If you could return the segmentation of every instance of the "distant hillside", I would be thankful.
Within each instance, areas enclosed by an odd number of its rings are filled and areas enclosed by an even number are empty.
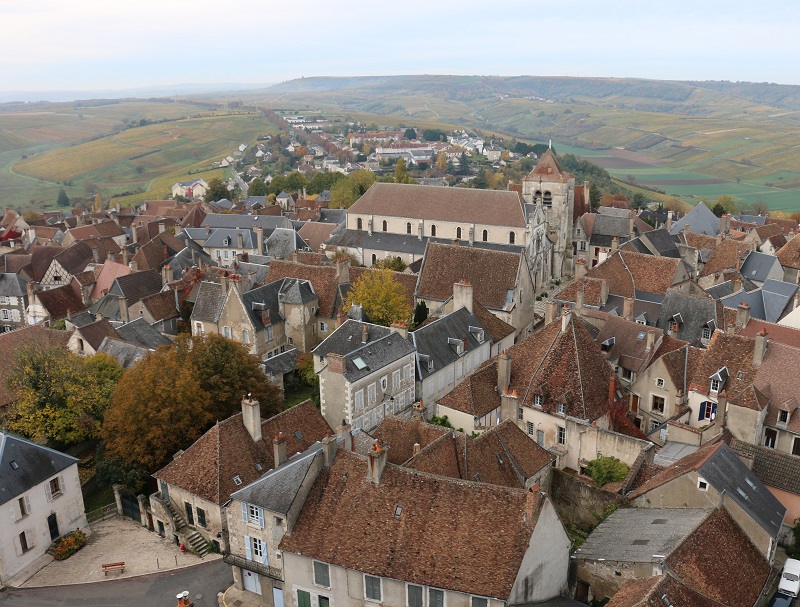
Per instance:
[[[765,82],[761,83],[721,81],[698,81],[694,82],[687,82],[686,84],[721,92],[727,95],[755,103],[790,109],[800,110],[800,86],[794,85],[785,85]]]

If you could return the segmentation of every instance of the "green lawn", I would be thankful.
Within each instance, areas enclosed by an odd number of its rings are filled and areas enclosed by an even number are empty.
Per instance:
[[[309,386],[305,384],[301,384],[293,389],[286,391],[284,395],[285,399],[285,408],[289,408],[302,402],[309,399],[313,399],[315,395],[318,395],[318,388]]]

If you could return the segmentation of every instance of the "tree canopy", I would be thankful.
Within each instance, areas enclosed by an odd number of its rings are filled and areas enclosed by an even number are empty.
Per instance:
[[[417,135],[416,130],[412,127],[410,127],[405,130],[404,134],[404,138],[411,140],[416,139]]]
[[[252,196],[266,196],[267,192],[267,186],[262,178],[258,177],[253,179],[248,188],[248,194]]]
[[[70,205],[70,200],[64,188],[60,188],[58,193],[57,202],[58,206],[66,207]]]
[[[85,358],[44,342],[37,342],[24,345],[18,349],[7,376],[7,385],[15,396],[10,417],[10,428],[36,441],[52,441],[61,448],[99,437],[103,419],[123,370],[114,359],[103,353]]]
[[[218,178],[212,178],[208,183],[208,187],[205,196],[206,202],[215,202],[222,199],[227,198],[228,194],[227,185]]]
[[[357,199],[361,197],[376,180],[374,173],[366,170],[356,170],[349,175],[341,179],[337,180],[331,188],[331,207],[336,208],[349,208]]]
[[[352,305],[362,305],[366,314],[370,321],[381,325],[388,326],[395,322],[409,323],[412,310],[407,300],[403,286],[398,282],[394,280],[394,273],[391,269],[379,268],[374,268],[365,272],[354,282],[345,302],[345,308],[349,310]]]

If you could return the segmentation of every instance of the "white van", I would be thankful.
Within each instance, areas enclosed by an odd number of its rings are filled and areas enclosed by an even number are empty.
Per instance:
[[[778,588],[778,592],[794,597],[797,597],[800,592],[800,560],[790,558],[785,562],[782,572]]]

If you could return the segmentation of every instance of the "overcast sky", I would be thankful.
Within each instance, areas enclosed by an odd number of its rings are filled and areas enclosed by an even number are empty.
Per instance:
[[[552,75],[767,81],[800,85],[800,2],[691,0],[656,1],[612,0],[400,1],[372,0],[365,2],[258,0],[138,0],[131,2],[103,0],[0,0],[0,91],[96,90],[188,83],[269,83],[301,77],[399,74]]]

